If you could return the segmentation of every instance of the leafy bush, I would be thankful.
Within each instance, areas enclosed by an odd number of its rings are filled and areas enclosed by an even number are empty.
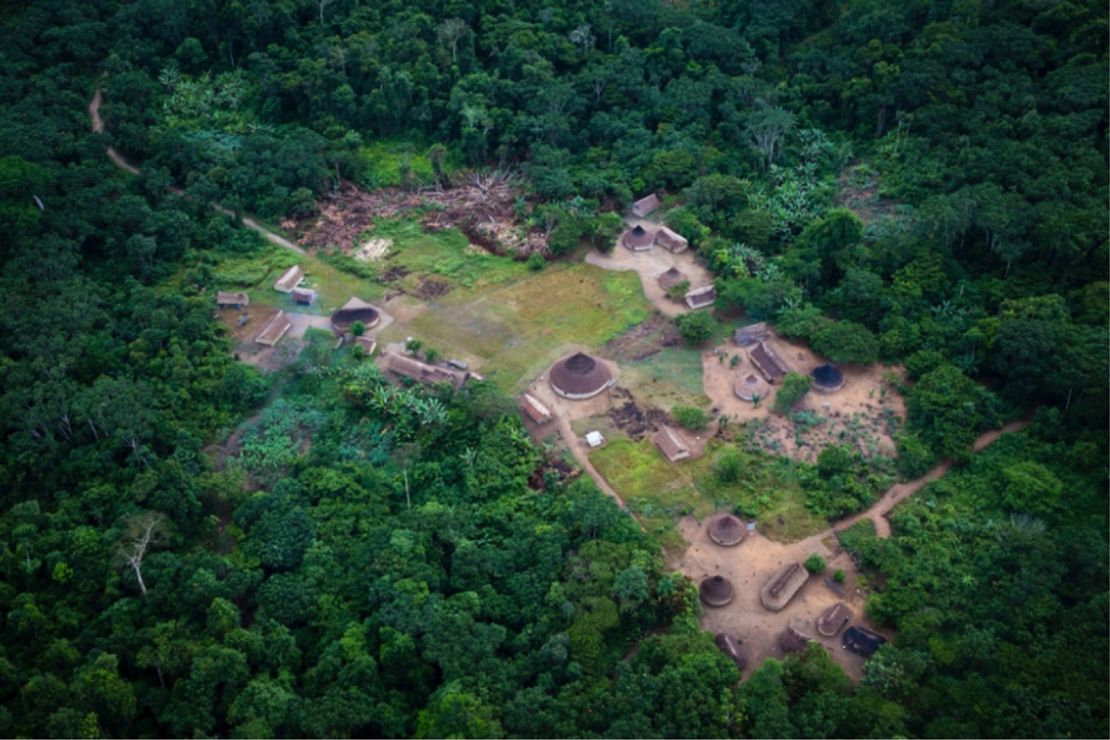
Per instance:
[[[823,572],[827,566],[825,559],[820,555],[816,553],[812,553],[804,562],[804,566],[810,573],[815,574]]]
[[[702,430],[706,428],[709,420],[708,414],[701,409],[695,407],[677,406],[672,409],[672,415],[679,424],[687,429],[696,430]]]
[[[743,469],[743,460],[740,454],[737,450],[729,449],[719,454],[714,462],[714,472],[718,480],[724,483],[734,483],[739,480],[741,474]]]
[[[811,387],[811,380],[809,376],[791,372],[786,375],[781,386],[776,395],[773,408],[778,414],[786,414],[808,393]]]
[[[695,311],[676,318],[675,322],[683,338],[688,344],[695,345],[705,342],[712,336],[716,327],[716,323],[707,311]]]

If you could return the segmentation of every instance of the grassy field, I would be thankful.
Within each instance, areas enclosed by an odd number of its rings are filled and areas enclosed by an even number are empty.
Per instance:
[[[721,445],[711,445],[702,457],[672,465],[667,463],[649,440],[636,441],[618,437],[590,454],[590,461],[622,497],[652,535],[665,547],[673,551],[683,547],[683,540],[674,523],[681,516],[692,515],[700,519],[717,511],[734,511],[756,520],[759,530],[766,536],[777,541],[790,542],[827,528],[827,523],[804,508],[804,494],[796,478],[793,465],[789,460],[739,451],[742,472],[734,483],[722,483],[714,472],[714,461],[727,449]]]
[[[482,277],[472,289],[454,291],[423,307],[413,306],[416,316],[383,333],[386,339],[395,341],[411,334],[443,353],[483,360],[483,373],[508,392],[520,391],[571,345],[596,348],[645,318],[650,310],[635,274],[610,272],[588,265],[552,264],[539,273],[519,272],[517,280],[498,288],[497,283],[507,282],[495,274]]]
[[[650,398],[652,404],[667,411],[678,405],[705,407],[712,403],[703,390],[701,353],[698,348],[681,347],[665,347],[657,353],[642,360],[622,363],[621,384],[633,391],[636,395]]]

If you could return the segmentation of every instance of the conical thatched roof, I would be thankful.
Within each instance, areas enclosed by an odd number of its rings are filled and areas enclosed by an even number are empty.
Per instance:
[[[735,516],[729,514],[725,514],[711,521],[707,529],[710,539],[717,544],[723,546],[733,546],[740,543],[746,537],[747,529],[743,522]]]
[[[840,389],[844,384],[844,377],[842,372],[837,368],[830,364],[824,364],[814,369],[811,373],[813,380],[814,387],[818,390],[824,392],[831,392]]]
[[[624,246],[633,250],[645,250],[649,249],[653,246],[655,238],[655,233],[638,224],[625,232],[622,238]]]
[[[356,297],[352,297],[344,306],[334,312],[331,317],[331,324],[334,331],[338,334],[346,334],[356,322],[362,322],[366,328],[374,327],[380,320],[380,315],[377,309],[370,304]]]
[[[707,606],[718,607],[726,605],[731,602],[734,594],[733,587],[730,581],[722,576],[717,575],[706,578],[701,582],[699,590],[701,599]]]
[[[549,374],[549,381],[553,389],[560,395],[570,398],[588,398],[601,392],[615,381],[612,374],[606,365],[583,353],[579,352],[554,364]]]
[[[749,373],[734,383],[734,392],[736,396],[743,400],[752,401],[757,397],[764,400],[770,392],[770,386],[763,378],[753,373]]]
[[[683,282],[688,282],[688,277],[682,272],[673,266],[658,277],[658,281],[660,285],[664,290],[668,290],[673,287]]]

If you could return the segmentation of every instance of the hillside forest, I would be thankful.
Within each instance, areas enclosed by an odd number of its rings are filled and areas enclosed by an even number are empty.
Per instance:
[[[102,0],[16,0],[0,7],[0,354],[0,735],[46,737],[1105,737],[1110,735],[1108,472],[1110,265],[1108,230],[1107,6],[1088,0],[676,0],[404,0]],[[895,634],[854,681],[816,644],[744,676],[701,627],[697,584],[671,569],[658,542],[585,475],[570,477],[524,429],[514,399],[493,381],[430,388],[391,382],[371,363],[318,342],[277,373],[239,362],[212,305],[221,275],[272,247],[238,220],[245,214],[273,228],[313,218],[343,188],[392,193],[445,188],[474,173],[511,178],[532,251],[497,258],[552,270],[612,236],[630,202],[651,191],[662,194],[667,221],[712,272],[717,298],[709,333],[743,314],[839,363],[901,365],[906,411],[884,474],[907,481],[952,458],[953,471],[898,507],[887,540],[859,525],[840,538],[874,583],[866,615]],[[831,454],[803,470],[811,515],[832,521],[864,508],[874,494],[867,462]],[[976,435],[1020,418],[1029,426],[972,455]],[[91,132],[87,107],[99,88],[105,131]],[[104,156],[108,146],[142,169],[130,175]]]

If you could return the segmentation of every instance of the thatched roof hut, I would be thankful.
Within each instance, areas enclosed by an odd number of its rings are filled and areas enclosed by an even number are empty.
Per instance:
[[[813,638],[792,625],[788,625],[779,636],[779,645],[784,653],[799,652],[804,651],[807,645]]]
[[[645,228],[641,225],[637,224],[623,233],[622,240],[622,244],[627,248],[633,251],[646,251],[651,249],[654,243],[655,237],[654,233],[650,230]]]
[[[832,365],[826,363],[815,368],[811,373],[814,389],[823,393],[832,393],[842,388],[845,382],[843,374],[839,369]]]
[[[760,595],[764,607],[772,611],[781,611],[808,580],[809,572],[799,563],[795,562],[788,564],[775,573],[767,582],[761,590]]]
[[[261,333],[256,337],[255,343],[266,346],[275,346],[292,327],[291,321],[284,311],[279,310],[270,319],[264,327]]]
[[[783,378],[791,370],[785,362],[769,345],[761,341],[749,351],[749,357],[752,363],[768,382],[774,384]]]
[[[658,276],[658,281],[661,287],[665,290],[669,290],[675,286],[684,282],[688,283],[688,277],[676,267],[672,266],[666,271],[662,273]]]
[[[291,292],[291,296],[294,302],[301,305],[311,305],[315,302],[317,295],[317,291],[308,288],[296,287]]]
[[[770,392],[770,386],[765,380],[754,373],[748,373],[734,383],[733,389],[736,396],[743,400],[754,402],[757,398],[762,399],[766,399]]]
[[[716,607],[724,606],[732,601],[734,594],[733,586],[727,578],[719,575],[715,575],[702,580],[699,589],[700,598],[707,606]]]
[[[553,420],[553,415],[549,408],[532,395],[525,392],[519,399],[521,412],[535,424],[540,425],[546,424]]]
[[[218,291],[217,296],[217,304],[218,308],[244,308],[250,304],[249,295],[245,292],[238,292]]]
[[[832,637],[839,633],[847,624],[851,620],[852,614],[848,607],[842,602],[837,602],[820,614],[816,621],[817,632],[824,637]]]
[[[737,545],[745,539],[747,532],[747,527],[741,520],[730,514],[724,514],[713,520],[707,528],[708,537],[717,545],[728,547]]]
[[[656,210],[661,205],[661,201],[657,194],[652,193],[634,202],[631,207],[631,211],[633,215],[643,218]]]
[[[274,289],[287,294],[292,292],[305,278],[304,273],[298,264],[289,268],[274,284]]]
[[[741,645],[740,642],[730,635],[722,633],[717,633],[714,639],[715,643],[720,650],[735,663],[738,669],[742,671],[746,669],[748,661],[747,654]]]
[[[769,336],[770,332],[769,325],[765,322],[761,322],[737,329],[734,334],[734,340],[736,344],[743,347],[747,347],[766,340]]]
[[[330,321],[334,332],[339,335],[347,335],[355,323],[360,321],[367,330],[380,323],[380,313],[374,306],[356,297],[352,297],[343,306],[332,313]]]
[[[568,399],[577,400],[589,398],[600,393],[615,383],[615,379],[606,365],[583,353],[579,352],[555,363],[549,373],[549,382],[556,393]]]
[[[652,436],[652,440],[669,462],[673,463],[690,457],[691,453],[685,442],[677,432],[667,426],[663,426]]]
[[[716,300],[715,286],[709,285],[691,290],[685,294],[685,300],[688,306],[692,309],[700,309],[714,304]]]
[[[869,657],[886,642],[885,638],[864,628],[857,626],[853,626],[846,631],[842,639],[842,646],[846,649],[865,657]]]
[[[414,358],[388,352],[385,356],[386,369],[398,377],[410,378],[418,382],[429,385],[441,383],[447,383],[456,388],[462,387],[470,377],[470,373],[465,373],[442,367],[430,365]]]
[[[676,254],[685,251],[688,247],[688,243],[687,239],[665,226],[661,226],[655,235],[655,243],[660,246]]]

